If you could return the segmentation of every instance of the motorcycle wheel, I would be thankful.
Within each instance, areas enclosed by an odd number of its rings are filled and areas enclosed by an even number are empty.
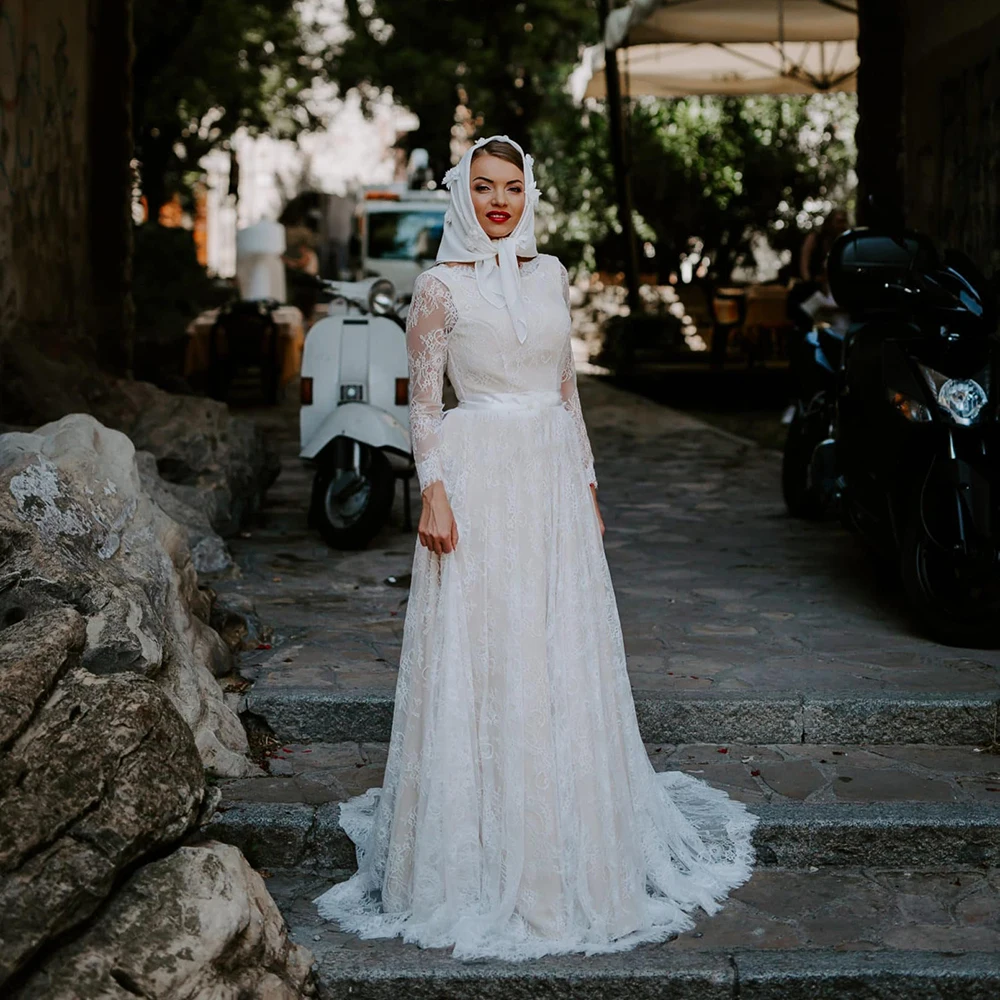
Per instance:
[[[344,468],[331,457],[320,461],[313,483],[312,518],[322,537],[333,548],[344,550],[364,549],[389,520],[395,489],[395,479],[388,460],[380,450],[363,446],[359,473],[351,468]]]
[[[945,550],[928,536],[919,511],[915,511],[908,522],[903,535],[900,556],[901,579],[909,607],[919,628],[934,640],[946,645],[974,648],[1000,648],[1000,571],[994,558],[992,566],[976,564],[970,559]]]
[[[817,519],[824,513],[824,504],[821,490],[815,485],[808,484],[813,451],[823,438],[814,422],[808,421],[797,411],[790,424],[783,453],[781,478],[783,499],[790,515],[797,518]]]

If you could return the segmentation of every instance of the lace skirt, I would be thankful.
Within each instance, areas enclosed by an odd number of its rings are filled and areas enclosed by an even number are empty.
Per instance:
[[[607,953],[670,937],[693,926],[695,909],[714,914],[729,891],[749,879],[754,859],[752,832],[758,818],[718,789],[682,772],[654,772],[638,730],[614,592],[573,419],[556,398],[537,396],[528,406],[476,399],[445,413],[442,425],[443,477],[460,535],[455,552],[438,557],[416,543],[384,784],[342,804],[340,823],[357,847],[358,871],[316,899],[320,914],[365,938],[397,936],[424,947],[451,947],[454,958],[523,959],[566,952]]]

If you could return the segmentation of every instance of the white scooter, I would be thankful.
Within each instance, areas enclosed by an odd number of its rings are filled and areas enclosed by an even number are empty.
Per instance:
[[[396,308],[394,286],[385,278],[348,282],[317,279],[334,304],[332,314],[310,328],[305,343],[301,369],[300,458],[315,466],[309,521],[332,547],[340,549],[363,549],[389,520],[397,477],[407,482],[415,473],[409,433],[409,387],[404,318]],[[403,485],[406,530],[412,530],[409,489]]]

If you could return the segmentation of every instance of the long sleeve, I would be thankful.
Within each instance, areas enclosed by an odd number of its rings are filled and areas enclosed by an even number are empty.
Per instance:
[[[417,277],[407,318],[406,335],[410,390],[409,401],[409,415],[411,439],[418,480],[422,492],[432,482],[442,479],[440,440],[443,382],[447,361],[447,337],[454,324],[454,309],[449,290],[438,278],[425,273]]]
[[[596,487],[597,483],[594,467],[592,450],[582,412],[577,383],[575,364],[573,356],[571,336],[567,336],[561,366],[561,376],[560,389],[564,407],[572,414],[576,427],[580,448],[580,457],[586,471],[588,483]],[[570,304],[568,274],[561,261],[559,265],[561,275],[563,295],[568,311]]]

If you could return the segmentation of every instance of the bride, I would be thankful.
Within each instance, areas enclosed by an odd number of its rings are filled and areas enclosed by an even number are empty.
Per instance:
[[[411,432],[422,501],[384,784],[342,804],[340,823],[357,847],[358,871],[316,899],[320,915],[365,938],[397,936],[424,947],[453,947],[452,957],[519,960],[555,953],[620,951],[692,928],[694,908],[713,914],[729,891],[751,877],[755,816],[725,793],[679,771],[654,772],[638,730],[614,592],[604,550],[591,448],[580,407],[571,347],[567,273],[557,258],[537,253],[533,231],[536,190],[531,157],[505,135],[477,141],[444,179],[452,195],[437,265],[417,278],[407,322]],[[442,414],[442,383],[446,371],[460,403]]]

